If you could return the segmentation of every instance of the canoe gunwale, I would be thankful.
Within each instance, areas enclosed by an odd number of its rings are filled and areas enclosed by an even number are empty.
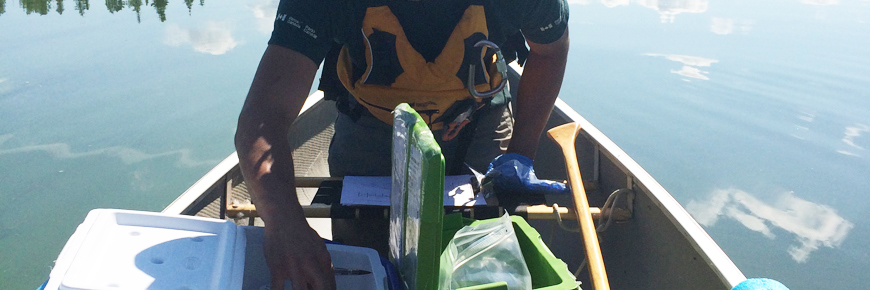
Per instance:
[[[164,208],[161,213],[183,215],[193,215],[193,211],[197,204],[207,199],[208,196],[218,193],[221,189],[226,190],[226,181],[232,170],[238,169],[239,161],[237,153],[235,151],[227,157],[197,181],[183,193],[165,208]]]

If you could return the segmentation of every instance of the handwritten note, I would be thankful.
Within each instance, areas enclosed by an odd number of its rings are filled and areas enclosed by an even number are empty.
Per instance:
[[[388,176],[376,176],[372,177],[362,176],[345,176],[343,182],[341,200],[341,205],[365,205],[390,206],[390,192],[391,178]]]
[[[363,176],[346,176],[343,182],[341,201],[341,205],[363,205],[386,206],[390,206],[390,177],[386,176],[367,177]],[[460,175],[456,176],[446,176],[445,181],[444,204],[452,206],[462,206],[483,205],[487,204],[482,196],[475,196],[470,183],[471,175]]]

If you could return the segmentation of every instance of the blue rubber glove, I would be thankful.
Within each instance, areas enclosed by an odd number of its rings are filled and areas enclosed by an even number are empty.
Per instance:
[[[570,192],[564,183],[554,181],[537,179],[532,164],[532,160],[520,154],[512,153],[508,153],[496,157],[490,164],[488,170],[480,184],[485,184],[491,183],[495,192],[517,192],[525,194],[539,195],[550,194],[566,194]]]
[[[789,290],[786,286],[775,280],[764,278],[752,278],[744,281],[735,286],[732,290]]]

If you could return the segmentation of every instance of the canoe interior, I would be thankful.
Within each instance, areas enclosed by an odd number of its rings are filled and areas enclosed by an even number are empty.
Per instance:
[[[608,230],[599,235],[605,264],[612,289],[729,289],[744,279],[743,275],[708,236],[674,200],[651,177],[639,178],[647,173],[638,167],[625,165],[633,162],[617,147],[609,143],[602,145],[603,135],[593,137],[590,133],[601,134],[587,123],[576,142],[577,155],[584,182],[593,184],[587,190],[590,206],[601,207],[612,191],[629,188],[633,193],[633,218],[626,222],[612,224]],[[320,100],[320,95],[314,94],[291,130],[298,139],[291,140],[297,176],[328,176],[327,150],[333,130],[333,122],[337,113],[332,102]],[[238,158],[233,154],[199,181],[163,212],[219,218],[223,202],[221,198],[224,192],[230,192],[231,202],[250,203],[250,198],[237,165]],[[579,233],[565,232],[552,221],[530,221],[556,256],[565,261],[572,272],[582,263],[584,253]],[[542,134],[535,165],[536,173],[543,179],[566,180],[564,160],[557,145]],[[548,123],[548,128],[583,119],[560,100]],[[300,203],[309,204],[317,189],[297,189]],[[329,220],[319,220],[313,226],[322,235],[329,237]],[[226,217],[244,225],[263,225],[259,219]],[[547,197],[552,201],[571,208],[570,197]],[[578,277],[586,289],[591,289],[587,271],[582,271]]]

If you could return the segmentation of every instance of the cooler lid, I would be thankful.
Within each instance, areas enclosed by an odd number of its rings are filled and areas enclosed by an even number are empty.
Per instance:
[[[64,247],[50,275],[50,280],[46,289],[76,290],[93,289],[221,289],[240,288],[244,262],[245,235],[237,235],[236,225],[229,221],[187,216],[166,215],[157,213],[124,210],[96,209],[91,211]]]

